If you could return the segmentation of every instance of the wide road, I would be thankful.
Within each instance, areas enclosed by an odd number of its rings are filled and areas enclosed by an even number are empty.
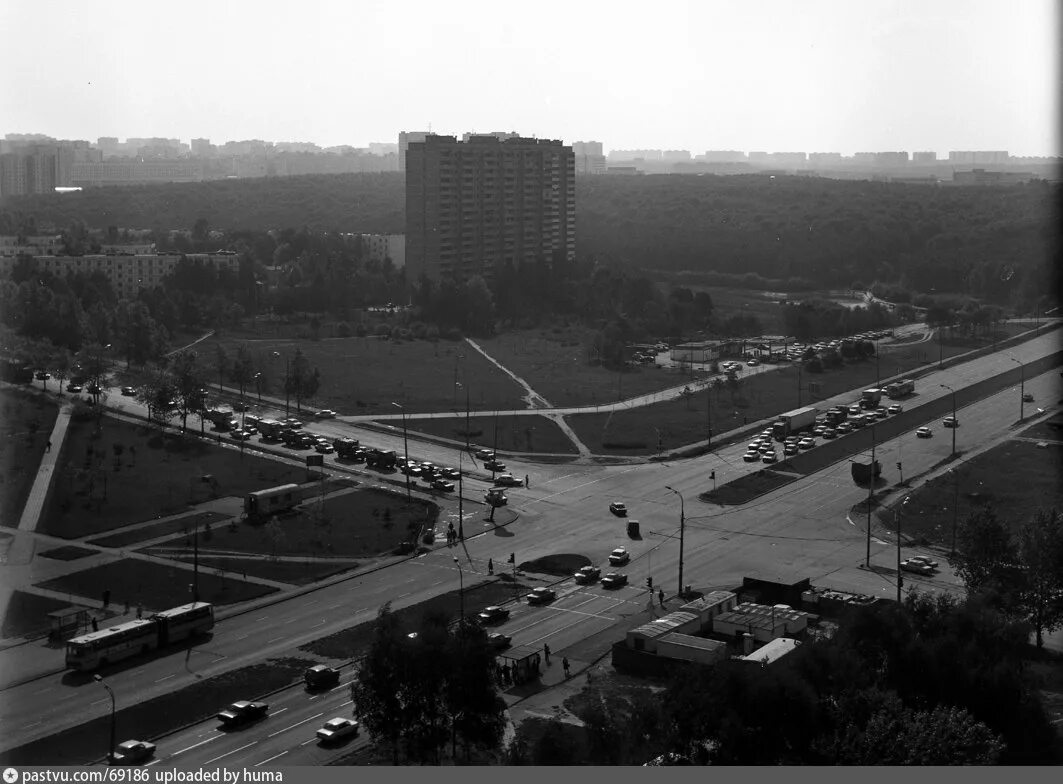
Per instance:
[[[225,620],[209,642],[184,652],[117,668],[108,678],[121,703],[140,701],[213,675],[273,657],[292,656],[300,644],[372,618],[386,600],[403,607],[457,586],[459,576],[452,557],[460,553],[465,583],[487,576],[487,558],[500,565],[512,551],[520,562],[555,553],[582,553],[604,568],[609,549],[624,543],[632,553],[631,586],[608,594],[597,588],[576,590],[570,582],[562,583],[565,594],[552,607],[529,610],[522,606],[502,629],[514,635],[514,643],[549,643],[556,652],[604,629],[647,598],[642,584],[648,574],[674,595],[677,587],[680,498],[664,487],[669,484],[685,496],[684,582],[702,590],[737,584],[745,574],[797,573],[823,585],[890,597],[896,591],[889,576],[861,568],[867,543],[861,521],[847,522],[846,511],[867,493],[851,483],[847,459],[736,509],[698,502],[697,495],[710,488],[709,471],[714,469],[720,484],[762,466],[742,463],[743,442],[694,460],[617,466],[516,464],[513,471],[533,475],[531,489],[515,489],[509,494],[520,518],[504,528],[484,527],[482,506],[476,510],[476,525],[485,530],[459,550],[442,547],[415,558]],[[86,675],[57,674],[4,691],[0,706],[0,749],[6,749],[108,713],[107,696]],[[961,410],[957,446],[965,453],[1005,436],[1018,416],[1018,390],[1015,386]],[[949,455],[952,438],[935,422],[935,439],[919,440],[911,432],[879,446],[878,457],[886,467],[902,457],[907,477],[924,472]],[[957,387],[1017,367],[1006,355],[992,355],[924,378],[909,411],[920,402],[949,394],[938,383]],[[1058,370],[1026,381],[1038,404],[1061,399]],[[626,539],[623,521],[610,515],[606,507],[613,498],[625,501],[645,533],[641,542]],[[1009,354],[1024,362],[1059,348],[1054,334],[1011,349]],[[907,581],[938,589],[955,588],[955,578],[945,569],[931,580],[907,575]],[[894,564],[890,543],[873,542],[872,566]],[[418,455],[440,463],[454,463],[435,445],[417,445]],[[441,519],[441,528],[454,512],[452,503]]]

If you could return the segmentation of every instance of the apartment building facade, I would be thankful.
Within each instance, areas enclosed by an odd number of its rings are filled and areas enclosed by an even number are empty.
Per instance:
[[[411,281],[424,274],[433,279],[452,277],[463,279],[477,274],[492,279],[497,268],[507,263],[515,266],[558,255],[568,263],[575,261],[575,163],[572,149],[560,141],[517,137],[503,139],[473,135],[461,143],[453,136],[428,135],[423,142],[410,142],[406,154],[406,263]]]

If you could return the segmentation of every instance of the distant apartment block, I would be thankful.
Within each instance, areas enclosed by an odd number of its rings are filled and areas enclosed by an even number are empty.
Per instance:
[[[743,163],[747,161],[747,157],[745,152],[732,150],[707,150],[704,154],[695,156],[695,160],[710,163]]]
[[[71,170],[74,158],[74,151],[67,147],[49,144],[30,144],[25,146],[17,145],[13,151],[0,155],[0,197],[20,195],[53,193],[56,187],[65,187],[71,185]]]
[[[912,163],[919,164],[937,163],[937,154],[933,151],[916,151],[911,154]]]
[[[603,146],[601,142],[593,141],[585,142],[579,141],[572,144],[576,175],[598,175],[606,173],[607,161],[603,153]]]
[[[173,272],[182,258],[236,274],[239,270],[239,256],[236,252],[220,251],[215,253],[188,254],[184,256],[177,254],[95,254],[79,256],[51,255],[38,255],[30,257],[35,269],[41,272],[49,272],[59,277],[65,277],[70,274],[100,272],[104,274],[119,297],[133,297],[142,289],[152,289],[162,284],[164,278]],[[8,277],[17,262],[17,256],[0,256],[0,276]]]
[[[493,136],[472,136],[460,143],[454,136],[429,135],[421,142],[409,142],[406,152],[406,260],[409,280],[416,280],[422,273],[433,279],[479,275],[491,278],[499,266],[509,263],[515,266],[558,255],[567,263],[575,260],[575,163],[572,149],[560,141],[518,137],[503,140]]]
[[[1005,164],[1009,162],[1009,155],[1007,151],[950,151],[948,155],[948,160],[950,164],[968,165],[997,164]]]
[[[976,168],[970,171],[957,171],[953,173],[953,183],[959,185],[979,185],[983,186],[998,185],[1014,185],[1029,181],[1035,177],[1032,172],[1003,171],[990,171],[980,168]]]
[[[689,151],[685,150],[665,150],[661,152],[661,160],[668,162],[686,162],[692,159]]]
[[[100,163],[73,163],[72,185],[83,187],[94,187],[116,185],[128,185],[169,182],[198,182],[204,180],[204,171],[202,162],[188,161],[162,161],[142,162],[132,161],[111,161]]]
[[[406,236],[404,235],[361,234],[357,236],[361,239],[365,252],[364,261],[382,262],[389,258],[393,265],[400,269],[405,266],[406,248]]]
[[[0,236],[0,257],[14,257],[20,255],[49,255],[58,253],[63,247],[62,235],[41,235],[20,237],[12,236]]]
[[[432,134],[430,131],[404,131],[399,134],[398,144],[399,166],[399,171],[405,171],[406,165],[406,155],[409,144],[424,142],[427,137]]]
[[[842,156],[840,152],[816,152],[808,154],[808,161],[809,165],[814,167],[831,166],[837,166],[842,164],[843,160]]]

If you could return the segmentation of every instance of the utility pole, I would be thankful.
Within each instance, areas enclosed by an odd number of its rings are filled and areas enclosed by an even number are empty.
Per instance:
[[[872,435],[872,442],[870,475],[868,488],[867,509],[867,522],[865,567],[870,568],[871,540],[872,508],[873,493],[875,482],[876,431],[875,425],[872,425],[871,431]]]
[[[684,597],[683,574],[684,533],[685,531],[685,506],[684,499],[681,493],[670,486],[665,487],[679,497],[681,503],[680,526],[680,541],[678,571],[678,596]]]
[[[93,678],[96,682],[100,683],[107,691],[110,697],[112,706],[110,726],[110,742],[107,757],[109,764],[114,764],[115,760],[114,754],[116,741],[116,709],[114,693],[108,685],[99,674],[95,674]]]
[[[459,593],[460,615],[460,622],[464,624],[465,614],[463,584],[463,572],[460,561],[457,557],[453,557],[453,560],[457,567],[459,572]]]
[[[956,541],[958,521],[958,472],[954,469],[949,469],[949,472],[953,474],[954,494],[953,519],[952,528],[950,557],[955,557],[956,551]]]
[[[462,458],[462,453],[459,449],[459,466],[458,489],[459,513],[459,519],[458,536],[460,541],[464,541],[463,526],[463,481]]]
[[[711,446],[712,433],[711,416],[711,385],[706,384],[707,399],[706,404],[707,428],[707,444]]]
[[[392,405],[399,408],[402,413],[404,452],[404,472],[406,480],[406,488],[407,500],[410,501],[411,497],[408,448],[407,431],[405,412],[404,406],[392,401]]]
[[[940,384],[941,387],[950,391],[952,395],[952,427],[950,428],[952,431],[952,449],[950,457],[956,457],[956,432],[958,428],[958,421],[956,418],[956,391],[950,386],[944,384]]]

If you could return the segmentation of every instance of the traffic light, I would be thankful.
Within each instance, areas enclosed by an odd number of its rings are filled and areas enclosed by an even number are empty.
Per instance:
[[[507,561],[511,564],[515,564],[515,553],[511,552]]]
[[[710,479],[714,480],[716,479],[714,470],[713,469],[710,473]]]
[[[652,590],[653,586],[653,580],[652,576],[648,576],[646,579],[646,584],[649,589]]]

